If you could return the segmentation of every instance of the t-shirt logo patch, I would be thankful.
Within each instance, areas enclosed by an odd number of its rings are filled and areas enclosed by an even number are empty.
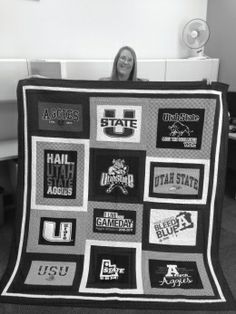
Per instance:
[[[203,173],[203,165],[198,165],[190,164],[188,165],[172,164],[168,166],[166,163],[158,164],[160,163],[151,162],[150,173],[150,196],[157,197],[165,197],[178,198],[197,199],[201,198],[202,193]]]
[[[113,159],[112,161],[112,165],[109,167],[107,173],[103,172],[101,176],[100,185],[105,187],[108,186],[106,190],[106,193],[110,194],[115,189],[119,189],[123,194],[127,195],[128,193],[128,188],[133,189],[134,187],[134,176],[133,174],[129,174],[129,166],[127,165],[126,164],[124,159]]]
[[[77,155],[77,151],[65,151],[45,150],[44,153],[44,198],[53,198],[76,199],[76,177]]]
[[[202,289],[203,287],[198,271],[197,266],[195,262],[170,261],[156,260],[149,260],[150,279],[152,288],[181,289]]]
[[[135,234],[136,224],[136,211],[120,210],[98,209],[94,208],[93,223],[93,231],[97,233],[102,233],[123,234]]]
[[[95,282],[99,285],[106,287],[110,285],[114,287],[128,287],[131,283],[131,273],[129,268],[130,264],[129,255],[116,254],[115,249],[113,247],[114,253],[108,253],[103,252],[101,247],[101,253],[97,255],[97,259],[96,261],[97,265],[95,268]]]
[[[67,131],[70,132],[81,132],[83,129],[83,119],[82,106],[78,104],[73,104],[53,103],[39,102],[38,106],[39,128],[41,130]]]
[[[102,293],[110,294],[113,293],[124,293],[126,294],[143,293],[142,276],[138,276],[140,270],[141,273],[141,243],[131,242],[119,242],[107,241],[87,240],[85,250],[84,265],[79,292]]]
[[[62,245],[71,246],[75,244],[76,219],[49,218],[43,217],[41,219],[40,227],[40,231],[39,244],[46,245]]]
[[[164,245],[196,245],[197,225],[197,218],[198,214],[197,211],[183,211],[171,210],[155,209],[151,209],[150,214],[149,243]]]
[[[199,170],[192,169],[192,171],[185,169],[178,169],[177,172],[175,168],[171,169],[163,167],[162,168],[154,167],[153,190],[154,193],[162,193],[160,192],[167,193],[173,193],[177,192],[181,193],[181,190],[185,189],[185,193],[196,195],[198,194],[199,186]]]
[[[182,285],[188,285],[193,283],[193,280],[191,276],[187,273],[180,273],[178,269],[176,264],[170,264],[168,265],[167,266],[167,272],[164,276],[162,280],[159,281],[160,286],[164,286],[164,285],[172,287],[172,288],[179,287]]]
[[[158,119],[157,138],[157,148],[166,148],[189,149],[199,149],[201,148],[204,117],[205,109],[159,109]]]
[[[91,252],[90,257],[88,278],[86,288],[110,289],[108,291],[112,288],[131,289],[136,289],[137,287],[135,268],[131,265],[135,265],[136,257],[136,252],[134,248],[121,248],[114,246],[105,247],[99,246],[91,246]]]
[[[132,150],[98,149],[91,148],[90,151],[90,164],[93,165],[90,169],[89,188],[89,200],[94,201],[123,202],[124,203],[143,203],[144,172],[145,168],[145,151]]]
[[[109,259],[103,259],[102,262],[100,274],[100,279],[103,280],[118,280],[120,275],[121,277],[125,272],[125,268],[118,268],[116,264],[111,264],[111,260]]]
[[[137,130],[137,119],[135,119],[135,111],[131,110],[129,110],[123,111],[123,118],[119,119],[120,118],[115,118],[116,112],[116,110],[105,110],[104,113],[104,118],[101,119],[101,127],[103,127],[103,130],[105,134],[111,137],[129,137],[133,135],[135,130],[136,128]]]
[[[141,114],[142,110],[141,106],[121,106],[97,105],[97,141],[107,141],[128,142],[132,142],[136,143],[140,142],[141,126]]]
[[[76,268],[76,263],[72,262],[44,261],[32,261],[28,274],[25,281],[25,284],[34,285],[41,285],[62,286],[72,286],[75,274]]]
[[[179,158],[168,158],[146,157],[145,177],[145,181],[150,183],[145,185],[144,194],[144,201],[151,202],[155,202],[172,203],[173,201],[177,204],[206,204],[209,186],[209,168],[210,164],[209,160],[199,159],[187,159],[183,160]]]

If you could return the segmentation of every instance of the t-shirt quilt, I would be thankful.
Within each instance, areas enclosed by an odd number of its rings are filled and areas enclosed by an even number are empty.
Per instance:
[[[1,282],[1,302],[102,307],[159,309],[228,309],[233,307],[233,299],[219,265],[218,248],[224,190],[224,180],[226,165],[227,135],[227,112],[225,104],[225,85],[217,83],[211,85],[201,82],[178,83],[77,81],[41,79],[28,79],[18,82],[19,131],[19,166],[17,214],[15,237],[7,271]]]

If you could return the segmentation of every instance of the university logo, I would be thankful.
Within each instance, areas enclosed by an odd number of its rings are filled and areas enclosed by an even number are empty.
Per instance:
[[[159,281],[160,288],[162,286],[166,286],[172,288],[180,287],[185,286],[185,287],[193,283],[193,278],[187,273],[180,273],[178,269],[178,266],[174,264],[168,264],[170,265],[166,265],[167,269],[167,271],[162,280]]]
[[[49,218],[43,217],[41,218],[40,231],[39,244],[50,245],[70,245],[70,246],[74,245],[75,241],[75,239],[76,219]]]
[[[190,245],[196,245],[197,227],[198,211],[183,211],[151,208],[150,213],[150,218],[149,239],[149,243],[155,244],[170,245],[179,245],[183,246]]]
[[[181,262],[183,261],[176,262],[157,260],[149,260],[150,275],[151,285],[153,287],[172,289],[180,288],[185,289],[198,289],[203,287],[201,281],[198,271],[197,266],[195,262]]]
[[[59,125],[65,124],[71,124],[74,122],[78,122],[80,114],[78,110],[69,109],[55,108],[44,108],[44,109],[41,116],[42,120],[48,121],[49,123],[54,124],[57,120]]]
[[[182,208],[182,205],[179,204],[180,209],[173,209],[155,208],[154,204],[148,203],[150,204],[145,204],[144,217],[144,224],[149,227],[147,229],[146,227],[143,237],[145,248],[151,249],[158,250],[160,249],[159,245],[170,246],[196,246],[197,242],[198,229],[199,221],[199,213],[196,209],[192,210],[187,210]]]
[[[168,112],[163,112],[162,119],[163,121],[168,122],[176,122],[174,123],[181,122],[198,122],[200,120],[200,116],[197,114],[189,114],[181,112],[182,113],[177,113],[177,112],[172,114]],[[173,109],[172,113],[174,111]]]
[[[114,189],[118,189],[123,193],[121,194],[127,195],[128,193],[128,188],[133,189],[134,187],[134,175],[129,173],[129,166],[127,165],[126,164],[124,159],[113,159],[111,163],[114,164],[109,167],[107,172],[103,172],[101,176],[100,182],[100,186],[108,186],[106,190],[106,193],[110,194]]]
[[[116,117],[116,110],[105,110],[104,113],[104,118],[101,119],[101,127],[103,128],[103,132],[107,135],[111,137],[129,137],[133,135],[135,130],[136,128],[137,130],[137,120],[135,117],[135,111],[133,110],[124,110],[123,113],[123,117]]]
[[[153,189],[154,192],[158,192],[158,190],[163,188],[165,185],[167,190],[169,190],[169,192],[178,190],[183,189],[187,187],[191,189],[194,194],[198,193],[199,185],[199,177],[194,176],[189,174],[185,172],[177,171],[179,172],[167,172],[159,174],[158,175],[158,171],[156,176],[154,176]],[[156,171],[156,169],[153,170]]]
[[[101,233],[127,234],[135,234],[136,222],[136,212],[134,211],[126,211],[128,210],[123,211],[119,211],[100,209],[94,209],[94,226],[93,228],[94,232]]]
[[[45,278],[45,280],[51,281],[55,279],[56,276],[61,277],[63,277],[67,275],[69,270],[69,266],[59,266],[59,267],[56,265],[51,266],[49,265],[40,265],[38,269],[38,276],[44,276]]]
[[[183,165],[184,164],[170,163],[171,164],[165,163],[151,162],[150,167],[150,184],[149,195],[152,197],[169,197],[195,199],[199,199],[202,194],[202,188],[204,172],[204,165],[189,164]]]
[[[54,222],[45,221],[44,223],[43,230],[43,235],[42,235],[46,241],[51,242],[71,242],[72,236],[72,225],[71,223],[61,222],[60,224],[60,228],[59,235],[55,235],[56,223]]]
[[[157,147],[164,148],[192,149],[201,149],[202,136],[204,117],[204,109],[159,109],[158,120],[157,145]]]
[[[74,199],[76,196],[76,181],[77,151],[65,151],[45,150],[44,153],[44,197],[49,198],[67,198]]]
[[[60,262],[54,261],[56,262],[48,261],[32,261],[31,266],[25,281],[25,284],[38,285],[44,285],[69,286],[73,284],[73,280],[75,275],[76,267],[76,263],[70,262]]]
[[[98,105],[97,108],[97,140],[102,141],[107,141],[130,142],[140,142],[141,122],[141,106],[120,106]]]
[[[67,131],[78,132],[82,131],[83,125],[82,105],[73,104],[51,103],[39,102],[38,108],[39,122],[39,129],[46,130],[62,131]]]
[[[174,122],[173,125],[172,125],[168,127],[170,130],[170,134],[168,134],[172,137],[177,137],[175,136],[180,137],[184,135],[184,134],[188,136],[190,136],[193,131],[190,130],[188,126],[180,122]]]
[[[125,272],[125,268],[118,268],[116,264],[111,264],[111,260],[109,259],[103,259],[102,261],[100,275],[100,280],[118,280],[120,275],[121,277]]]
[[[170,238],[171,237],[177,237],[179,232],[182,232],[187,229],[192,228],[194,227],[193,223],[191,219],[191,213],[185,212],[181,212],[175,217],[169,217],[169,219],[160,220],[155,222],[154,222],[153,226],[156,233],[157,238],[161,241],[165,241],[165,240]]]

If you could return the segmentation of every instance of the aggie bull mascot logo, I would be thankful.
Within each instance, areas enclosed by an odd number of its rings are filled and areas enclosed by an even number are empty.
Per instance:
[[[127,195],[128,191],[127,187],[132,188],[134,188],[134,177],[133,175],[128,173],[129,171],[129,166],[125,164],[125,160],[123,159],[113,159],[112,162],[113,165],[109,167],[107,173],[102,173],[100,183],[101,186],[108,186],[108,187],[105,192],[109,194],[116,188],[120,189],[123,194]]]
[[[185,134],[185,135],[190,136],[193,131],[191,131],[189,127],[186,125],[178,121],[177,121],[170,126],[167,127],[169,128],[171,132],[170,131],[170,136],[174,137],[177,136],[181,136]]]

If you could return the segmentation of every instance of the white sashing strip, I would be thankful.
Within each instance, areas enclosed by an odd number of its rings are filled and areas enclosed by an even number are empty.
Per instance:
[[[213,267],[211,256],[212,242],[213,226],[214,216],[215,206],[215,202],[217,183],[218,172],[219,166],[220,144],[221,137],[222,133],[223,117],[223,110],[222,93],[218,91],[220,105],[219,108],[219,118],[218,127],[217,138],[216,147],[215,160],[213,176],[213,180],[212,195],[210,205],[210,209],[209,230],[208,239],[207,256],[210,270],[214,280],[220,296],[222,301],[225,302],[226,300],[224,296],[216,275],[215,271]]]
[[[222,110],[222,92],[211,90],[137,90],[133,89],[129,90],[107,89],[90,89],[53,87],[41,86],[30,86],[32,85],[23,87],[24,124],[25,160],[25,176],[24,174],[25,181],[23,207],[23,212],[21,230],[21,234],[16,263],[12,274],[7,284],[2,293],[5,296],[9,296],[31,298],[40,299],[38,298],[53,299],[63,299],[98,300],[104,301],[112,300],[135,301],[163,302],[176,303],[174,302],[195,303],[213,303],[224,302],[226,301],[218,281],[212,264],[211,255],[212,236],[213,230],[214,205],[217,183],[218,167],[220,148],[220,142],[222,130],[223,117]],[[15,276],[19,266],[22,252],[26,218],[26,205],[28,181],[27,173],[28,171],[28,159],[27,152],[28,154],[27,134],[28,136],[27,127],[26,93],[27,90],[33,90],[31,89],[40,90],[51,90],[62,91],[95,93],[120,93],[125,94],[129,93],[142,94],[196,94],[196,93],[208,95],[215,95],[219,97],[220,101],[220,110],[216,148],[214,174],[210,212],[209,230],[208,239],[207,257],[208,259],[210,270],[221,298],[213,300],[201,299],[174,299],[156,298],[152,299],[146,298],[136,298],[104,297],[67,296],[60,295],[56,296],[48,295],[40,295],[16,293],[11,293],[7,292]]]

